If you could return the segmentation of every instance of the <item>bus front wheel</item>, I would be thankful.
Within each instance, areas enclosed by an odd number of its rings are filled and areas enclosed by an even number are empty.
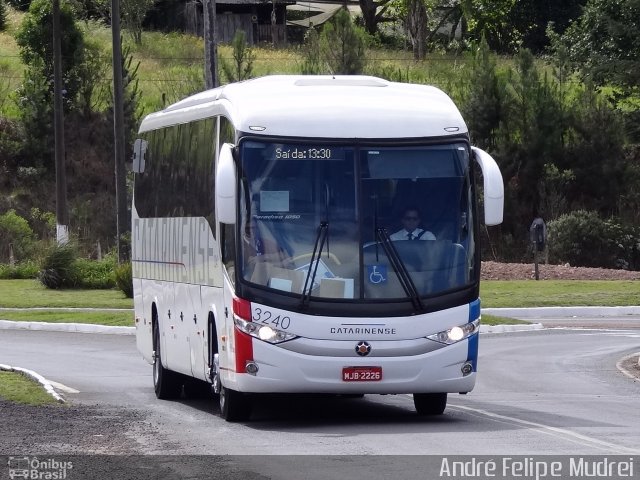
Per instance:
[[[251,414],[252,406],[251,398],[249,395],[227,388],[220,384],[219,398],[220,408],[220,414],[226,421],[231,422],[244,421],[248,420]]]
[[[156,323],[153,328],[153,342],[154,346],[153,361],[153,380],[156,397],[160,399],[174,399],[180,396],[182,385],[178,374],[163,367],[160,354],[160,339],[158,327]]]
[[[441,415],[445,411],[447,400],[447,392],[443,393],[427,393],[413,394],[414,403],[417,414],[421,416],[434,415]]]

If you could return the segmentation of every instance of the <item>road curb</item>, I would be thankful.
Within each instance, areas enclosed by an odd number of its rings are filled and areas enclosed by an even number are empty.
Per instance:
[[[640,315],[640,306],[624,306],[610,307],[588,306],[574,306],[570,307],[533,307],[511,308],[482,308],[482,313],[497,316],[526,319],[531,318],[541,319],[544,318],[570,318],[586,316],[587,317],[604,317],[617,316]]]
[[[117,326],[108,326],[91,324],[73,323],[60,323],[38,322],[23,322],[4,320],[0,320],[0,329],[23,330],[68,332],[85,333],[114,334],[119,335],[135,335],[135,327]]]
[[[35,381],[42,385],[46,392],[50,395],[57,401],[60,403],[66,403],[63,397],[58,394],[48,380],[34,371],[18,367],[13,367],[8,365],[0,364],[0,371],[4,371],[15,372],[19,373]]]
[[[640,367],[640,352],[635,352],[624,357],[619,360],[616,364],[616,368],[622,373],[626,376],[634,380],[639,380],[640,378],[635,374],[624,367],[624,362],[631,358],[638,357],[638,364]]]
[[[545,328],[541,323],[531,323],[529,324],[515,324],[493,325],[480,325],[480,333],[505,333],[527,331],[537,330],[541,330]]]

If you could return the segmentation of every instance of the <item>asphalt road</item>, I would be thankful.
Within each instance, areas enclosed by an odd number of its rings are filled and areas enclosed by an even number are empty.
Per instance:
[[[640,456],[640,416],[638,410],[640,383],[620,373],[615,365],[622,357],[640,350],[640,330],[587,330],[561,329],[502,334],[483,334],[480,343],[479,374],[477,388],[467,396],[451,395],[445,415],[432,419],[415,417],[412,400],[408,395],[384,396],[373,395],[360,399],[273,396],[259,399],[253,421],[243,424],[229,424],[217,417],[217,405],[207,400],[158,401],[152,392],[151,368],[137,355],[133,336],[17,331],[0,331],[0,363],[28,368],[78,391],[66,395],[74,403],[136,412],[136,421],[144,423],[145,429],[132,424],[125,435],[134,440],[138,454],[241,455],[242,471],[258,472],[267,478],[297,478],[292,461],[305,470],[305,478],[345,478],[344,466],[360,473],[353,478],[366,478],[374,472],[397,476],[419,466],[419,458],[395,462],[379,455],[621,455]],[[262,455],[305,455],[286,462],[266,461]]]

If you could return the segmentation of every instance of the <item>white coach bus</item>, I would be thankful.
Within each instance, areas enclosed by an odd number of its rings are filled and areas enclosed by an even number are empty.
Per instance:
[[[248,420],[256,396],[262,393],[412,394],[418,415],[442,414],[449,393],[468,393],[475,385],[480,315],[479,287],[480,269],[478,197],[481,189],[484,223],[498,225],[503,217],[503,180],[494,159],[470,144],[467,127],[452,100],[435,87],[396,83],[365,76],[270,76],[224,86],[194,95],[142,120],[134,156],[135,181],[132,214],[132,255],[137,345],[144,358],[152,364],[155,393],[161,399],[176,397],[206,381],[219,396],[221,416],[229,421]]]

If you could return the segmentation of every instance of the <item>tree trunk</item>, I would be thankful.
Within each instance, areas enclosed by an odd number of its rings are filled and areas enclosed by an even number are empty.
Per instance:
[[[375,35],[377,32],[377,21],[376,14],[378,5],[376,4],[374,0],[359,0],[359,4],[361,9],[365,30],[371,35]]]
[[[427,15],[426,8],[422,0],[409,0],[409,9],[407,21],[408,32],[413,48],[414,60],[423,60],[426,55],[427,21]]]

